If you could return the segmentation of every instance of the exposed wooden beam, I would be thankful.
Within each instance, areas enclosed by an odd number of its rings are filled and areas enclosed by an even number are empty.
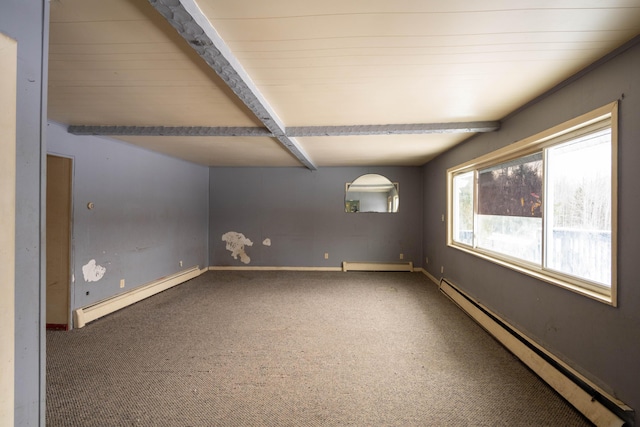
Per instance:
[[[267,128],[253,127],[176,127],[154,126],[143,127],[141,126],[93,126],[73,125],[68,127],[68,132],[75,135],[91,135],[134,136],[204,136],[227,137],[231,136],[252,137],[273,137],[274,135]]]
[[[497,131],[500,127],[500,122],[494,121],[488,122],[443,123],[400,124],[372,125],[330,126],[289,127],[286,129],[287,135],[295,137],[326,136],[374,135],[428,134],[439,133],[477,133]]]
[[[279,136],[288,138],[299,137],[373,135],[431,134],[436,133],[479,133],[497,131],[500,127],[500,122],[491,121],[487,122],[439,123],[404,124],[334,126],[287,127],[284,134]],[[201,136],[224,137],[232,136],[245,137],[277,137],[274,133],[265,128],[257,127],[176,127],[154,126],[96,126],[72,125],[67,128],[69,133],[77,135],[154,136]]]
[[[285,135],[285,128],[275,112],[260,92],[232,52],[199,8],[194,0],[149,0],[150,4],[156,8],[201,57],[222,79],[285,148],[293,154],[303,165],[312,170],[318,169],[295,139]]]

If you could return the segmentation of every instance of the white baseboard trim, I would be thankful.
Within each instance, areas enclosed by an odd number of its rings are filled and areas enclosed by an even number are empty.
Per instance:
[[[413,272],[413,263],[411,262],[394,263],[376,262],[350,262],[344,261],[342,264],[342,272],[353,271],[399,271],[397,272],[404,271]]]
[[[231,271],[235,270],[240,271],[342,271],[342,267],[307,267],[285,266],[215,266],[209,266],[208,269],[210,271]]]
[[[175,274],[161,278],[142,286],[133,289],[129,291],[88,306],[74,310],[73,314],[74,328],[82,328],[89,322],[121,309],[198,276],[203,273],[207,269],[201,270],[197,265],[189,269],[184,270]]]
[[[286,266],[209,266],[208,271],[288,271],[327,271],[340,272],[344,271],[344,267],[308,267]],[[437,286],[438,280],[432,276],[422,268],[415,268],[409,269],[409,263],[405,263],[401,269],[395,270],[367,270],[370,271],[404,271],[421,272],[431,279]]]
[[[531,339],[447,280],[443,278],[439,283],[440,290],[474,320],[553,388],[586,417],[597,426],[621,427],[626,423],[621,417],[631,419],[633,410],[618,399],[609,394]]]

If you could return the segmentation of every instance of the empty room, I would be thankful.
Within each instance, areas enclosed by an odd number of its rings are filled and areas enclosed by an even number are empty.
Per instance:
[[[640,186],[640,5],[637,1],[367,1],[317,2],[234,0],[5,0],[0,6],[0,154],[2,279],[0,283],[0,424],[10,426],[219,426],[272,425],[356,426],[507,425],[635,426],[640,405],[640,286],[635,266],[640,250]]]

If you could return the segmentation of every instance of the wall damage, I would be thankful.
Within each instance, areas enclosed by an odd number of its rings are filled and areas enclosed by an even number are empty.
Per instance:
[[[240,257],[240,261],[246,264],[250,264],[250,258],[245,251],[245,246],[252,246],[253,242],[247,238],[241,233],[231,231],[222,235],[222,241],[226,242],[226,249],[230,252],[234,259],[238,259],[238,255]]]
[[[102,266],[96,264],[96,259],[92,259],[85,265],[83,265],[82,270],[84,277],[85,282],[95,282],[101,280],[106,272],[106,268]]]

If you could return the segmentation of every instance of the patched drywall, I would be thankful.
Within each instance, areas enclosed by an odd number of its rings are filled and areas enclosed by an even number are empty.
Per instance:
[[[91,259],[87,264],[83,265],[82,270],[84,277],[85,282],[95,282],[101,280],[106,272],[106,268],[102,266],[96,264],[96,259]]]
[[[246,254],[245,250],[245,246],[252,246],[253,242],[247,238],[241,233],[230,231],[222,235],[222,241],[226,242],[226,249],[230,252],[234,259],[240,257],[240,261],[246,264],[250,264],[250,257]]]

